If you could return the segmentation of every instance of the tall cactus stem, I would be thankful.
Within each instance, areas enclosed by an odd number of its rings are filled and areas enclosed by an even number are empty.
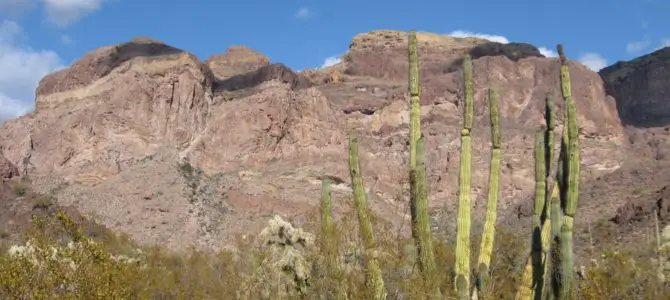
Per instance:
[[[419,62],[417,46],[417,38],[415,30],[409,33],[409,80],[408,87],[410,99],[410,170],[413,170],[416,166],[416,149],[418,140],[421,136],[420,127],[420,97],[419,74]]]
[[[337,243],[335,239],[335,223],[333,219],[331,199],[330,189],[328,176],[323,176],[322,183],[321,212],[321,251],[325,258],[326,268],[328,275],[332,274],[337,266]]]
[[[560,187],[564,190],[561,194],[566,196],[560,200],[563,211],[562,224],[559,240],[561,256],[561,262],[560,299],[567,299],[572,296],[574,282],[573,231],[574,219],[578,203],[580,164],[580,156],[578,128],[576,106],[571,93],[571,86],[568,61],[566,57],[562,46],[560,44],[557,48],[561,63],[561,89],[566,107],[566,117],[563,142],[565,148],[563,173],[564,171],[564,185]]]
[[[486,219],[483,234],[478,261],[477,280],[477,287],[479,292],[488,287],[488,276],[491,260],[495,235],[495,228],[497,217],[497,206],[499,195],[499,184],[501,160],[501,142],[500,119],[497,93],[493,89],[489,89],[488,94],[491,128],[491,139],[492,143],[491,154],[489,184]]]
[[[416,206],[416,214],[417,218],[416,231],[417,237],[415,240],[419,261],[419,269],[424,280],[426,292],[431,294],[435,297],[440,298],[440,294],[439,287],[436,280],[436,268],[432,240],[428,202],[425,157],[425,145],[424,138],[422,137],[418,140],[417,147],[417,164],[416,168],[412,173],[412,177],[415,177],[416,186],[414,199],[417,199]]]
[[[459,194],[456,247],[455,275],[458,279],[464,281],[456,285],[457,289],[465,288],[469,290],[470,284],[470,262],[469,264],[470,250],[471,202],[471,141],[470,132],[472,128],[474,106],[473,91],[473,79],[472,64],[470,55],[466,55],[463,62],[465,92],[464,115],[463,129],[461,131],[461,146],[460,161],[459,184]],[[466,293],[469,294],[469,291],[460,291],[459,289],[458,294]]]
[[[367,201],[361,175],[360,166],[358,155],[358,140],[355,131],[352,131],[349,136],[349,168],[353,189],[355,207],[359,221],[359,228],[361,237],[363,241],[365,261],[365,269],[366,285],[370,299],[378,300],[387,298],[387,291],[385,290],[384,283],[376,251],[376,242],[369,215]]]
[[[531,299],[539,287],[541,294],[541,289],[538,285],[543,283],[544,270],[542,252],[543,247],[542,238],[542,234],[545,229],[543,215],[545,213],[546,201],[546,151],[545,130],[538,130],[535,135],[534,140],[535,180],[535,198],[533,207],[532,226],[531,252],[526,263],[521,285],[517,293],[516,300],[523,300]]]

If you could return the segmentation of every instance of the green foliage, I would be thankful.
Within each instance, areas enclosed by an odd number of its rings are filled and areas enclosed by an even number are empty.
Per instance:
[[[12,188],[12,192],[17,196],[23,196],[26,194],[27,190],[27,185],[22,182],[15,182],[11,185]]]

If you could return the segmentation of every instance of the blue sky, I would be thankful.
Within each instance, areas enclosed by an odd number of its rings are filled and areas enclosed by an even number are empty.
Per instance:
[[[567,55],[596,70],[619,60],[627,60],[670,44],[670,0],[575,0],[553,1],[525,0],[507,1],[493,0],[447,1],[345,0],[333,1],[315,0],[292,1],[248,0],[244,1],[104,0],[0,0],[0,120],[22,114],[32,109],[37,82],[47,73],[68,65],[86,53],[98,47],[127,41],[136,36],[150,36],[195,54],[203,60],[212,54],[224,52],[229,45],[246,45],[268,56],[272,62],[281,62],[296,70],[320,67],[326,60],[332,61],[346,51],[352,37],[359,33],[380,29],[411,30],[462,35],[482,34],[499,41],[526,42],[553,50],[558,42],[565,44]]]

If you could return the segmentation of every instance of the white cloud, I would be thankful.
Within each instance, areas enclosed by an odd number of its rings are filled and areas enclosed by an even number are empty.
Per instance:
[[[102,6],[103,2],[109,0],[0,0],[0,12],[15,16],[19,16],[38,7],[38,3],[41,4],[48,21],[60,27],[64,27],[73,23],[85,16],[97,10]]]
[[[22,44],[24,36],[22,28],[14,22],[5,20],[0,25],[0,121],[22,115],[34,108],[34,93],[40,79],[47,74],[64,67],[58,54],[50,50],[36,50]]]
[[[337,56],[330,56],[325,59],[321,67],[321,68],[325,68],[336,64],[341,62],[341,59]]]
[[[639,41],[635,42],[631,42],[626,45],[626,52],[630,54],[633,54],[638,53],[644,50],[651,45],[651,41],[647,39],[648,40]]]
[[[0,11],[8,14],[14,16],[19,16],[26,12],[31,10],[36,7],[34,0],[0,0]]]
[[[71,36],[70,36],[66,34],[62,34],[60,38],[62,44],[66,45],[70,45],[74,43],[74,41]]]
[[[656,51],[666,47],[670,47],[670,38],[662,38],[660,39],[660,43],[656,48],[655,47],[653,51]]]
[[[48,20],[60,27],[64,27],[78,20],[84,16],[93,12],[101,7],[104,0],[41,0],[44,4],[44,8],[46,12]]]
[[[313,16],[313,12],[307,7],[302,7],[295,13],[295,17],[301,19],[307,19]]]
[[[468,37],[472,37],[484,39],[491,41],[505,44],[509,43],[509,41],[506,37],[497,35],[491,35],[487,34],[475,33],[467,31],[460,30],[456,30],[447,35],[449,35],[455,37],[459,37],[463,38]]]
[[[471,37],[485,39],[490,41],[505,44],[511,43],[506,37],[499,35],[493,35],[480,33],[476,33],[468,31],[460,30],[455,30],[448,34],[450,36],[462,38]],[[539,52],[546,57],[556,57],[558,56],[556,52],[552,50],[545,47],[538,47]]]
[[[545,47],[539,47],[539,52],[546,57],[556,57],[559,55],[554,51]]]
[[[583,53],[578,60],[584,65],[596,72],[603,68],[607,66],[607,60],[597,53],[590,52],[588,53]]]

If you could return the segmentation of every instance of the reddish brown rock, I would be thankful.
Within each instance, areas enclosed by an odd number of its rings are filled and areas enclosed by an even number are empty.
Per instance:
[[[19,172],[17,168],[7,159],[0,153],[0,180],[5,179],[11,179],[11,178],[19,176]]]
[[[280,63],[269,65],[256,55],[233,54],[201,63],[192,55],[148,39],[98,49],[63,71],[46,76],[38,89],[36,112],[4,123],[0,128],[0,141],[6,141],[2,153],[23,172],[27,172],[38,188],[58,194],[59,202],[80,208],[84,213],[99,216],[102,223],[147,243],[162,243],[174,249],[191,245],[214,248],[223,247],[238,233],[247,234],[266,223],[268,215],[276,213],[295,219],[313,211],[318,199],[321,175],[347,179],[347,133],[354,128],[358,129],[363,179],[369,191],[371,206],[380,216],[397,224],[406,221],[408,135],[407,66],[406,32],[378,31],[357,35],[339,65],[298,75]],[[488,183],[489,146],[488,109],[484,96],[487,87],[495,87],[500,94],[503,140],[503,167],[501,179],[500,221],[518,220],[519,206],[533,194],[532,136],[543,123],[544,94],[553,94],[562,120],[558,60],[529,55],[510,56],[504,50],[488,52],[474,60],[476,115],[473,133],[473,189],[475,222],[482,218]],[[430,204],[451,213],[456,204],[460,123],[462,118],[462,78],[458,59],[488,41],[470,38],[462,39],[427,33],[419,33],[422,93],[422,129],[426,137]],[[585,207],[600,200],[588,194],[591,182],[621,169],[628,154],[612,97],[605,96],[600,76],[574,61],[570,65],[582,134],[582,172]],[[346,182],[332,186],[335,199],[347,199],[352,192]],[[351,209],[346,201],[336,201],[336,213],[345,213]],[[453,218],[446,218],[439,226],[452,226]],[[588,221],[608,214],[593,214]]]
[[[264,66],[244,74],[236,75],[226,79],[215,82],[213,88],[215,92],[228,91],[234,91],[253,87],[265,82],[276,80],[280,82],[288,85],[293,89],[301,89],[309,87],[311,84],[308,78],[294,72],[283,64],[273,64],[271,65]]]
[[[232,46],[223,54],[219,54],[213,55],[204,62],[209,67],[216,78],[219,80],[227,79],[234,76],[250,72],[269,64],[269,59],[264,55],[250,48],[243,46]]]

